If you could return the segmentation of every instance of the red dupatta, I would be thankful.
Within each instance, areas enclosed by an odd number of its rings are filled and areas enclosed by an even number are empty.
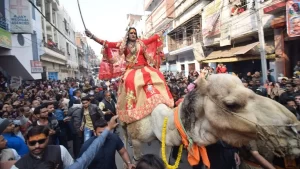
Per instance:
[[[111,80],[109,79],[120,77],[126,69],[126,63],[124,59],[124,56],[119,56],[119,49],[113,48],[104,48],[103,52],[102,50],[103,58],[101,64],[100,62],[99,75],[99,79],[104,80]]]

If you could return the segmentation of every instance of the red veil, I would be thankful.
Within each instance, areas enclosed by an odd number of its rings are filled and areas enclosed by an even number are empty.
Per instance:
[[[104,80],[111,80],[109,79],[120,77],[126,69],[126,63],[124,57],[124,55],[120,56],[119,53],[119,49],[113,48],[104,48],[102,52],[103,54],[103,58],[101,64],[100,62],[99,75],[99,79]]]
[[[110,48],[106,47],[102,49],[103,58],[101,64],[100,62],[99,75],[99,79],[104,80],[108,80],[114,78],[120,77],[126,70],[126,65],[125,56],[123,55],[120,56],[120,50],[117,48]],[[161,68],[160,67],[161,61],[162,59],[164,60],[165,59],[164,54],[162,51],[163,47],[163,43],[162,38],[157,39],[159,40],[153,42],[146,45],[147,47],[146,51],[149,58],[147,58],[149,64],[151,64],[157,69]]]

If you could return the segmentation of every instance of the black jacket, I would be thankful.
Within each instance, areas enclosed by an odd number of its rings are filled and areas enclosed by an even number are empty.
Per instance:
[[[95,125],[95,123],[98,119],[103,118],[104,118],[104,114],[103,113],[97,105],[91,104],[90,104],[88,108],[89,112],[89,114],[91,118],[93,125],[94,127]],[[86,120],[85,122],[84,112],[84,108],[82,108],[81,114],[83,118],[83,121],[85,124]]]
[[[73,107],[69,109],[68,112],[68,116],[71,116],[71,124],[73,124],[72,127],[72,133],[75,134],[80,132],[80,130],[82,119],[82,108],[78,107]]]

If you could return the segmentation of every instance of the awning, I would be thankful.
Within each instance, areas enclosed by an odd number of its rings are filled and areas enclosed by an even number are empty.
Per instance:
[[[205,62],[209,61],[207,60],[228,60],[227,58],[245,54],[255,47],[260,43],[258,42],[254,42],[256,43],[253,43],[243,46],[236,47],[228,49],[216,51],[214,51],[207,56],[207,57],[200,61]],[[233,60],[229,59],[231,61],[227,61],[228,62],[232,62],[232,61]],[[241,59],[236,59],[236,61],[239,61]],[[238,57],[242,57],[244,56],[240,56]]]
[[[254,56],[249,55],[245,56],[236,56],[224,58],[220,58],[208,60],[203,60],[200,62],[207,63],[215,63],[234,62],[242,61],[251,60],[259,60],[260,58],[260,56]],[[276,57],[276,55],[274,54],[268,54],[270,55],[266,55],[266,59],[275,59]]]
[[[13,55],[1,55],[0,58],[0,67],[4,70],[11,76],[22,77],[23,80],[30,80],[41,79],[41,73],[33,73],[29,72],[30,70],[30,65],[29,60],[27,64],[26,62],[22,63]],[[27,70],[25,66],[29,66],[29,68]]]

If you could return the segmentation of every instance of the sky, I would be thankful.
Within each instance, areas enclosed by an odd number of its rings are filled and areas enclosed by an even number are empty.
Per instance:
[[[118,41],[122,39],[125,35],[125,31],[127,24],[127,14],[143,14],[143,0],[79,0],[83,17],[87,28],[95,35],[100,38],[105,40],[112,41]],[[78,9],[77,0],[59,0],[60,4],[64,7],[70,16],[75,25],[75,30],[79,32],[84,32],[84,27],[81,20],[80,14]],[[89,44],[95,51],[97,55],[100,55],[101,45],[94,42],[90,39]]]

